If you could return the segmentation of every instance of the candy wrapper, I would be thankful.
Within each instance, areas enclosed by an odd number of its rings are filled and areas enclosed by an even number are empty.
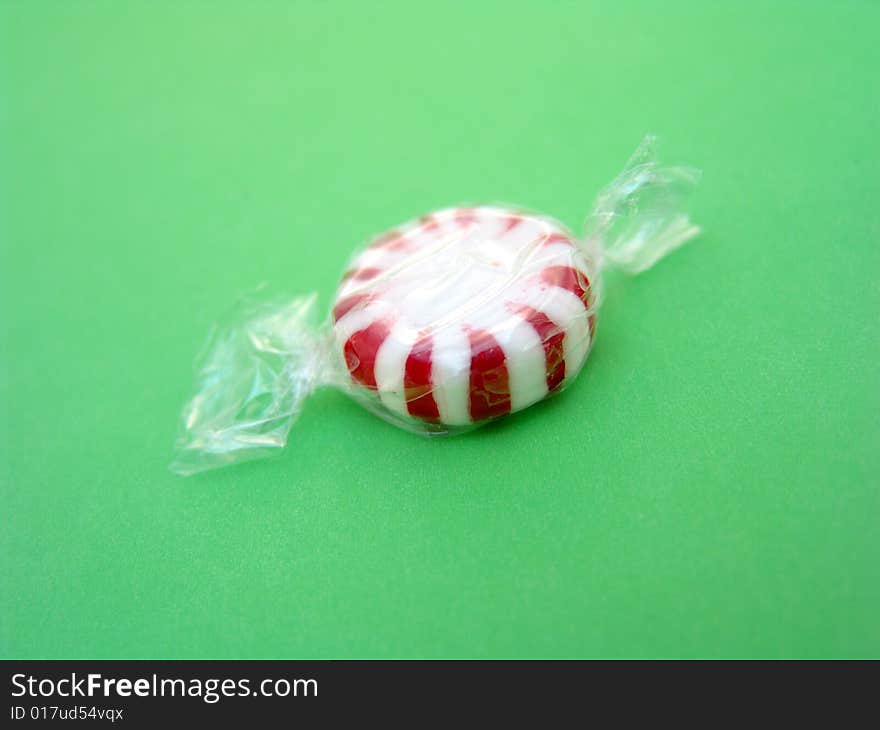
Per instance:
[[[644,141],[620,176],[599,194],[580,237],[549,217],[505,206],[462,206],[431,213],[383,233],[354,255],[339,284],[330,315],[323,324],[316,324],[316,295],[244,303],[225,323],[216,326],[199,362],[195,394],[185,406],[172,471],[187,474],[269,454],[286,444],[289,431],[312,391],[326,386],[342,389],[375,414],[400,427],[427,435],[455,434],[512,414],[564,389],[579,374],[593,345],[601,296],[600,272],[611,265],[639,273],[699,232],[684,213],[684,203],[699,174],[689,167],[661,167],[654,158],[654,139]]]

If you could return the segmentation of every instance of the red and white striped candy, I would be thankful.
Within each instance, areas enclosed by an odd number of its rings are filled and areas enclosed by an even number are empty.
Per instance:
[[[432,424],[462,427],[523,409],[559,389],[579,372],[592,341],[594,300],[590,285],[594,270],[565,229],[549,219],[497,207],[469,207],[444,210],[408,223],[379,237],[355,257],[338,290],[333,311],[335,338],[355,385],[369,391],[389,413]]]

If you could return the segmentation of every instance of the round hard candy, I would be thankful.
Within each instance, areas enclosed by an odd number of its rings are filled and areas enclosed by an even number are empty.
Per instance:
[[[470,207],[441,210],[383,234],[355,256],[338,289],[332,314],[335,339],[354,386],[394,417],[421,422],[427,431],[466,426],[518,411],[557,391],[577,375],[587,356],[593,336],[595,303],[591,283],[596,270],[567,229],[550,219],[500,207]]]

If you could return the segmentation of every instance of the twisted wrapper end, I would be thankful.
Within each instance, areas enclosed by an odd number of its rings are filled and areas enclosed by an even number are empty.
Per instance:
[[[698,234],[701,228],[691,222],[686,210],[687,202],[701,175],[699,169],[683,166],[661,167],[656,156],[657,138],[650,134],[642,142],[621,174],[598,194],[592,211],[585,221],[584,241],[586,249],[598,258],[600,266],[613,265],[634,275],[649,268],[660,259]]]
[[[187,475],[237,462],[269,456],[285,445],[290,428],[302,409],[304,401],[325,379],[329,360],[329,340],[324,332],[312,325],[317,295],[267,301],[242,301],[224,323],[214,327],[197,365],[195,393],[184,407],[171,470],[179,475]]]

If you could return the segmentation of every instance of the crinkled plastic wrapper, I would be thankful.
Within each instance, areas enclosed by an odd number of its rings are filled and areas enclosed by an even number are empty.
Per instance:
[[[185,474],[268,455],[285,445],[289,432],[309,395],[322,386],[342,389],[375,414],[407,430],[428,435],[452,435],[509,415],[563,390],[577,377],[593,345],[601,296],[601,270],[612,265],[637,274],[698,233],[684,211],[684,202],[700,175],[692,168],[659,166],[654,155],[654,138],[643,142],[621,175],[600,193],[580,236],[549,217],[505,206],[461,206],[430,213],[381,234],[354,255],[341,280],[329,315],[319,325],[315,295],[245,301],[226,321],[216,326],[198,362],[195,393],[185,407],[172,470]]]

